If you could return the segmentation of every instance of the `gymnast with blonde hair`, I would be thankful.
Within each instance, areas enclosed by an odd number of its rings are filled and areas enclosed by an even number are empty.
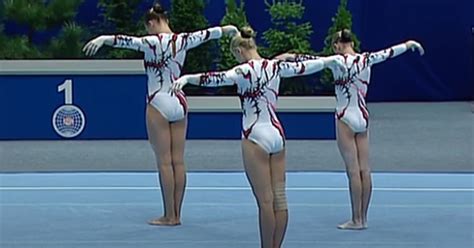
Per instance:
[[[336,56],[300,62],[289,62],[273,59],[265,59],[258,53],[255,39],[255,33],[249,26],[241,29],[240,35],[235,36],[231,42],[231,51],[235,57],[241,64],[227,71],[203,73],[183,76],[174,83],[174,88],[178,93],[186,83],[206,87],[215,87],[236,85],[241,104],[243,116],[242,121],[242,147],[243,161],[247,177],[251,185],[259,210],[259,219],[261,247],[268,248],[281,247],[286,231],[288,219],[285,179],[285,136],[283,127],[276,114],[276,106],[281,78],[300,76],[314,73],[330,66],[344,70],[344,66]]]

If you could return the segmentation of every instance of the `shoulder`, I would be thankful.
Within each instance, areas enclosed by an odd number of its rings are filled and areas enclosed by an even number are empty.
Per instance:
[[[140,37],[141,41],[146,44],[146,43],[150,43],[154,44],[158,42],[163,39],[162,34],[158,34],[156,35],[148,35]]]
[[[235,67],[232,68],[232,70],[240,72],[246,72],[250,70],[252,68],[256,66],[256,61],[252,60],[250,61],[248,61],[235,66]]]
[[[342,63],[345,63],[349,58],[354,57],[360,56],[359,54],[351,55],[347,54],[345,55],[335,54],[337,55],[332,55],[331,57],[338,61]]]

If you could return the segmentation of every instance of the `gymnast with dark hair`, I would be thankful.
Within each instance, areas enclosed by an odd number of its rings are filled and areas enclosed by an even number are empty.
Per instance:
[[[366,96],[369,85],[372,66],[388,59],[396,57],[409,50],[418,51],[421,55],[425,54],[423,48],[418,42],[410,41],[376,52],[355,53],[353,35],[349,30],[345,29],[336,33],[332,39],[333,51],[342,56],[338,57],[347,69],[344,73],[339,69],[329,65],[333,75],[337,102],[335,115],[337,131],[337,142],[339,150],[345,163],[349,184],[352,212],[352,219],[337,226],[341,229],[349,229],[358,230],[368,228],[367,216],[372,190],[371,170],[369,164],[369,131],[369,112],[366,105]],[[302,61],[318,58],[310,55],[284,54],[279,56],[279,58],[288,60]]]
[[[239,31],[233,26],[215,27],[189,33],[175,33],[171,30],[166,12],[159,3],[157,3],[145,13],[145,25],[149,35],[142,37],[138,37],[123,35],[102,35],[88,42],[83,50],[87,55],[92,56],[104,45],[120,48],[124,48],[139,51],[144,54],[144,65],[148,78],[148,89],[146,115],[146,121],[148,137],[154,152],[159,172],[159,179],[163,201],[164,215],[158,219],[150,220],[149,225],[165,225],[172,226],[181,224],[181,212],[186,182],[186,171],[184,163],[184,154],[187,124],[187,102],[183,91],[170,93],[170,89],[173,82],[180,77],[184,62],[188,51],[208,41],[221,38],[222,34],[234,35]]]

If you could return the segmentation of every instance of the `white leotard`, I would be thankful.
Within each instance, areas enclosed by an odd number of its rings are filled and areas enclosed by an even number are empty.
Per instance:
[[[183,76],[183,79],[192,84],[210,87],[237,85],[243,116],[242,123],[243,129],[242,134],[243,138],[249,139],[257,144],[270,154],[278,153],[284,149],[285,141],[283,128],[276,114],[276,107],[281,77],[292,77],[302,75],[307,75],[322,70],[325,65],[323,61],[318,59],[301,62],[285,62],[277,60],[259,59],[261,60],[252,60],[244,64],[237,66],[230,70],[222,72],[212,72],[200,74]]]
[[[397,56],[407,51],[407,46],[404,44],[400,44],[378,52],[373,53],[353,54],[346,54],[337,58],[346,66],[347,72],[343,72],[331,65],[328,66],[332,71],[335,81],[335,89],[337,102],[336,109],[336,113],[335,117],[345,123],[356,133],[365,132],[369,124],[369,112],[366,105],[366,96],[370,82],[371,71],[371,67],[376,64]],[[316,58],[308,55],[298,55],[295,61],[303,61]]]
[[[137,37],[122,35],[116,35],[114,41],[114,47],[136,50],[144,53],[144,65],[148,78],[148,102],[159,111],[168,121],[172,122],[180,120],[185,117],[187,110],[187,105],[185,96],[183,92],[175,94],[170,93],[171,84],[180,77],[187,51],[199,45],[212,39],[219,39],[222,35],[222,29],[219,27],[215,27],[204,30],[191,33],[182,33],[178,34],[170,33],[163,33],[141,37]]]

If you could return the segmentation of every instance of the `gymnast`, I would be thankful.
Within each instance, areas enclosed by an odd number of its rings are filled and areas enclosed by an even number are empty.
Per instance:
[[[159,172],[159,180],[162,195],[164,212],[162,217],[149,221],[150,225],[160,225],[173,226],[181,224],[181,212],[186,182],[186,169],[184,163],[184,154],[187,123],[187,103],[184,92],[180,91],[170,94],[171,83],[180,77],[184,62],[188,51],[212,39],[219,39],[223,33],[229,35],[235,35],[239,30],[233,26],[215,27],[191,33],[175,33],[171,30],[166,12],[160,4],[157,3],[145,13],[145,25],[149,35],[142,37],[135,37],[123,35],[102,35],[88,42],[83,49],[86,55],[93,56],[103,45],[134,50],[144,53],[144,65],[148,78],[148,90],[146,114],[146,124],[149,141],[154,152]]]
[[[243,161],[247,177],[251,185],[259,209],[260,237],[261,247],[268,248],[281,247],[287,227],[288,215],[285,182],[285,137],[283,128],[276,114],[276,107],[280,82],[280,78],[291,77],[312,74],[330,66],[337,69],[346,70],[342,63],[335,56],[300,62],[287,62],[280,60],[262,58],[258,52],[255,40],[255,32],[249,27],[244,27],[239,34],[231,40],[231,51],[235,57],[241,64],[227,71],[219,72],[212,72],[183,76],[175,82],[173,88],[178,92],[187,84],[209,87],[230,86],[236,84],[243,114],[242,123],[243,128],[242,135],[242,147]]]
[[[372,66],[402,54],[409,50],[418,50],[420,55],[424,55],[424,49],[418,42],[410,41],[374,53],[368,52],[357,54],[354,49],[353,35],[350,30],[344,29],[334,35],[332,42],[334,52],[342,56],[338,57],[346,68],[345,72],[330,65],[329,68],[333,73],[337,101],[335,114],[337,134],[337,142],[339,150],[345,163],[349,184],[352,212],[352,219],[339,225],[338,229],[346,229],[359,230],[368,228],[367,216],[372,190],[371,170],[369,166],[369,141],[368,137],[369,119],[369,112],[366,105],[366,96],[370,80]],[[310,55],[284,54],[278,58],[300,62],[317,58]]]

